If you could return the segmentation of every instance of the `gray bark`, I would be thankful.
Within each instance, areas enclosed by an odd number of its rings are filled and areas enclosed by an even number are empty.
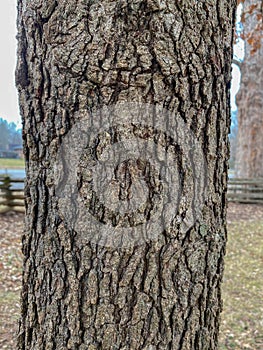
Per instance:
[[[261,46],[255,53],[251,53],[251,46],[245,40],[245,56],[244,61],[241,66],[241,84],[239,92],[237,96],[238,114],[238,141],[236,165],[236,170],[237,176],[245,178],[250,177],[263,177],[263,144],[262,140],[263,124],[263,50],[262,27],[261,25],[261,31],[256,34],[261,36]],[[245,37],[254,31],[256,26],[260,24],[257,18],[258,11],[254,11],[252,15],[248,15],[244,24],[244,33]],[[245,0],[244,12],[252,5],[257,5],[262,8],[262,0],[253,1]]]
[[[229,94],[235,1],[227,0],[197,1],[125,1],[27,0],[18,3],[18,59],[16,79],[20,97],[27,176],[26,187],[26,222],[23,243],[24,263],[21,318],[18,345],[19,350],[78,349],[82,350],[103,349],[177,349],[212,350],[217,348],[220,313],[222,308],[221,287],[226,239],[226,189],[229,146],[228,137],[230,119]],[[163,143],[178,164],[178,176],[181,182],[180,193],[170,226],[162,231],[155,240],[149,239],[137,245],[115,247],[98,244],[69,225],[59,206],[60,200],[56,194],[56,161],[64,139],[79,122],[90,122],[90,114],[102,106],[121,105],[122,102],[143,103],[167,109],[176,120],[182,120],[201,147],[205,161],[204,166],[198,157],[191,160],[185,146],[177,147],[167,136]],[[85,170],[94,159],[82,157],[79,168],[80,176],[79,189],[93,214],[103,220],[112,220],[112,214],[94,200],[88,198],[90,190],[85,179]],[[150,222],[152,211],[151,203],[157,190],[156,178],[149,162],[137,164],[139,175],[143,176],[149,189],[146,205]],[[123,173],[121,167],[116,170],[116,179],[124,174],[124,181],[118,188],[118,197],[126,200],[133,181],[131,174],[135,167],[133,163],[127,163]],[[114,130],[112,138],[146,137],[153,139],[158,136],[151,128],[140,130],[127,128]],[[105,134],[100,134],[92,150],[99,154],[99,146],[106,147]],[[122,223],[129,224],[138,217],[122,218]],[[184,132],[178,121],[178,140]],[[192,174],[199,172],[200,180]]]

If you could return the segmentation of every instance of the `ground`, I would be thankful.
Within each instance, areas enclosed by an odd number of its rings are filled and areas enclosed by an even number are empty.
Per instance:
[[[25,164],[24,159],[14,159],[0,158],[0,168],[3,169],[7,168],[10,169],[23,169],[25,168]]]
[[[262,238],[263,232],[263,206],[238,204],[229,203],[228,216],[228,240],[223,289],[224,309],[222,316],[219,350],[263,350],[263,278],[262,274],[263,268],[263,242]],[[0,337],[0,349],[15,350],[15,337],[19,314],[19,295],[21,280],[21,273],[22,255],[20,251],[20,241],[23,228],[23,214],[8,213],[10,214],[0,215]]]
[[[11,214],[0,215],[0,349],[2,350],[6,349],[11,350],[15,350],[15,335],[17,328],[17,321],[19,314],[19,295],[21,280],[21,276],[22,254],[20,250],[20,242],[23,229],[23,214]]]
[[[224,306],[221,324],[220,345],[219,350],[233,349],[238,350],[263,350],[263,248],[263,205],[259,206],[255,205],[230,204],[228,214],[228,235],[227,254],[225,260],[225,269],[223,289],[223,294]]]

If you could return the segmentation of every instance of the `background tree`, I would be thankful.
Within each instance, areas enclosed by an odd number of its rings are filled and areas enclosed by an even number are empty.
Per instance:
[[[9,144],[16,145],[22,145],[22,130],[17,128],[17,125],[14,123],[12,122],[8,124],[8,140]]]
[[[194,1],[183,0],[175,2],[165,1],[77,1],[29,0],[18,4],[18,25],[19,57],[16,74],[24,132],[26,167],[26,223],[23,241],[24,262],[21,321],[18,345],[20,350],[79,349],[180,349],[217,349],[219,320],[221,309],[221,287],[226,238],[226,196],[228,145],[230,118],[229,94],[235,2],[230,0]],[[168,189],[179,198],[177,204],[167,212],[165,203],[157,214],[164,220],[168,214],[172,216],[170,223],[154,238],[130,246],[124,236],[128,229],[135,230],[137,218],[141,228],[146,221],[150,226],[155,214],[154,209],[167,199],[162,196],[161,171],[155,171],[151,163],[157,159],[127,159],[114,167],[112,183],[115,189],[106,200],[115,198],[124,205],[132,199],[130,195],[140,195],[134,188],[136,173],[147,185],[147,193],[136,212],[126,213],[110,210],[98,198],[88,169],[99,160],[104,149],[133,138],[154,143],[158,154],[160,148],[164,149],[177,166],[178,192],[172,187]],[[65,145],[65,157],[73,150],[74,133],[78,125],[82,125],[81,131],[98,122],[104,123],[104,114],[95,112],[106,106],[129,106],[130,101],[140,110],[140,103],[148,103],[153,118],[158,126],[158,107],[170,111],[159,116],[177,124],[176,139],[170,136],[168,126],[163,133],[160,129],[166,124],[160,122],[159,129],[127,120],[106,130],[99,131],[92,144],[83,151],[78,165],[73,158],[62,174],[62,189],[71,187],[72,173],[78,180],[77,191],[73,193],[69,220],[61,208],[61,201],[68,199],[57,196],[57,157]],[[80,193],[89,213],[97,220],[98,230],[110,223],[109,241],[116,228],[124,234],[118,245],[101,243],[101,237],[90,236],[88,221],[80,232],[73,221],[79,210],[76,196]],[[201,148],[202,154],[195,147],[180,141],[192,138]],[[72,136],[72,143],[64,144]],[[143,119],[144,113],[138,114]]]
[[[243,25],[243,30],[242,37],[245,43],[245,57],[241,67],[241,84],[239,92],[237,96],[238,114],[238,140],[236,166],[236,172],[239,177],[263,177],[263,144],[262,140],[263,124],[263,31],[262,8],[263,4],[262,0],[245,0],[243,6],[244,6],[242,19]]]
[[[3,149],[7,149],[8,147],[8,137],[9,139],[8,125],[7,121],[1,118],[0,119],[0,148]]]
[[[22,133],[21,129],[17,129],[17,127],[15,123],[9,123],[4,119],[0,118],[0,149],[8,150],[10,145],[10,144],[17,145],[22,145]]]
[[[229,136],[230,144],[230,158],[229,163],[230,169],[235,169],[237,152],[237,141],[238,127],[237,112],[236,110],[231,112],[231,131]]]

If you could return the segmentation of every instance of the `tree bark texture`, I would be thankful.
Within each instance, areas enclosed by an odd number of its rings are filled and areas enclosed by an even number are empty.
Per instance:
[[[245,178],[250,177],[263,177],[263,144],[262,140],[263,124],[263,47],[262,30],[261,32],[261,47],[257,49],[255,53],[251,53],[251,45],[245,41],[245,57],[241,67],[241,84],[239,92],[237,96],[238,114],[238,143],[236,165],[237,176]],[[244,24],[244,31],[245,37],[252,32],[262,19],[257,19],[257,12],[254,12],[251,16],[246,16],[246,20]],[[245,0],[244,12],[252,5],[258,5],[262,10],[262,0]]]
[[[221,287],[226,239],[226,192],[229,145],[228,138],[230,123],[229,91],[231,75],[232,38],[235,15],[235,0],[183,1],[174,2],[160,0],[136,1],[28,0],[18,2],[18,59],[16,81],[19,91],[21,113],[23,117],[23,131],[27,178],[26,183],[26,215],[23,242],[24,263],[21,318],[18,345],[19,350],[58,350],[71,349],[88,350],[103,349],[136,350],[189,349],[212,350],[217,348],[220,313],[222,308]],[[181,118],[201,145],[207,165],[200,170],[206,184],[205,189],[196,194],[191,175],[198,166],[198,161],[194,160],[191,168],[184,149],[180,150],[179,173],[182,185],[180,196],[171,226],[160,234],[157,240],[148,240],[143,244],[126,247],[104,246],[83,240],[83,235],[68,226],[59,209],[55,188],[56,178],[54,169],[58,153],[64,138],[82,117],[100,106],[117,104],[123,102],[139,102],[162,107]],[[200,215],[185,228],[184,219],[198,207]],[[141,170],[145,177],[147,164],[142,163]],[[115,130],[115,137],[125,131]],[[165,140],[167,148],[173,141]]]

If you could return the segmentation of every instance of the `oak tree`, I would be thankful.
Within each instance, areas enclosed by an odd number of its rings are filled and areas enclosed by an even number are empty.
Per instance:
[[[16,78],[23,121],[24,148],[26,161],[26,215],[23,242],[24,261],[21,318],[18,342],[19,350],[77,349],[81,350],[104,349],[177,349],[212,350],[217,348],[220,313],[222,308],[221,287],[226,240],[226,193],[229,144],[230,111],[229,92],[231,75],[232,43],[236,4],[234,0],[177,1],[151,0],[119,1],[103,0],[29,0],[18,2],[18,59]]]
[[[241,84],[239,92],[237,96],[238,114],[238,129],[236,165],[236,171],[238,176],[243,178],[250,177],[263,177],[263,144],[262,140],[263,124],[263,32],[263,0],[245,0],[243,6],[243,13],[242,17],[243,29],[241,36],[244,40],[245,46],[245,55],[244,60],[241,65]]]

